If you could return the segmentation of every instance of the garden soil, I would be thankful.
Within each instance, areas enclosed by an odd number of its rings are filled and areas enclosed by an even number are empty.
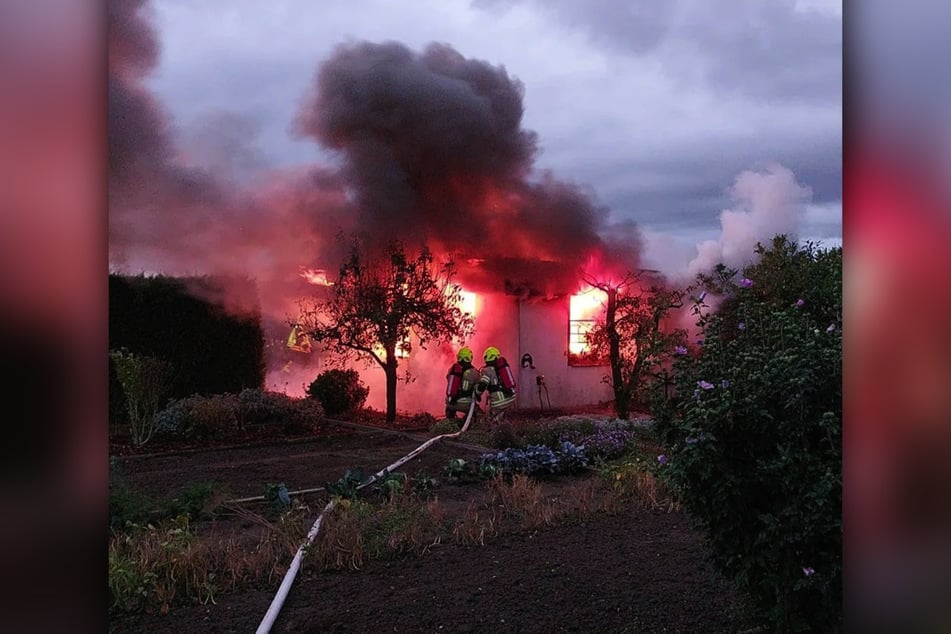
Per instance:
[[[483,633],[552,633],[755,632],[739,595],[710,566],[701,536],[682,512],[651,511],[632,505],[612,513],[528,533],[487,538],[484,546],[435,545],[424,556],[367,563],[357,572],[301,572],[272,631],[316,633]],[[153,495],[166,495],[189,483],[213,480],[223,483],[236,498],[261,495],[266,483],[284,482],[290,491],[317,487],[340,478],[347,469],[362,467],[367,474],[379,470],[418,446],[417,438],[380,431],[362,433],[351,429],[287,443],[117,458],[118,466],[131,486]],[[200,632],[204,634],[255,631],[276,592],[276,588],[218,596],[215,604],[174,606],[167,614],[115,615],[110,622],[110,632]],[[421,472],[441,479],[441,470],[451,458],[477,459],[479,449],[441,441],[399,470],[411,476]],[[480,483],[445,485],[438,490],[441,502],[462,506],[483,491]],[[320,509],[328,497],[321,492],[299,496],[312,509]]]

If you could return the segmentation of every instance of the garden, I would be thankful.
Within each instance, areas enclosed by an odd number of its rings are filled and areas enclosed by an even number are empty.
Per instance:
[[[109,511],[110,631],[246,632],[259,625],[295,552],[327,501],[337,501],[302,558],[302,568],[272,631],[319,632],[755,632],[838,631],[841,623],[841,251],[796,246],[779,237],[743,272],[721,268],[682,293],[697,327],[676,336],[653,336],[650,363],[639,367],[626,418],[609,408],[562,412],[517,410],[491,428],[479,420],[459,438],[443,439],[411,461],[360,489],[366,478],[436,435],[457,431],[459,423],[411,412],[385,417],[362,406],[367,395],[354,372],[328,371],[315,380],[301,400],[247,386],[156,399],[154,385],[169,384],[171,361],[116,346],[111,361],[125,397],[125,425],[116,425],[111,440]]]

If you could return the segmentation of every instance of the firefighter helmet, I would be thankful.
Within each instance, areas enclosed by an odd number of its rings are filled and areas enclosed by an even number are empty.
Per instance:
[[[492,362],[498,359],[500,355],[500,351],[495,346],[486,348],[484,355],[484,359],[486,363]]]
[[[473,358],[473,354],[472,350],[468,347],[463,347],[458,350],[457,356],[457,361],[467,363],[471,363]]]

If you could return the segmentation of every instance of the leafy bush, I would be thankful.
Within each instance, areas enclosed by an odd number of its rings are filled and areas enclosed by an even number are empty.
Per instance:
[[[284,482],[266,483],[265,488],[264,497],[272,509],[279,511],[284,511],[290,508],[292,503],[288,489]]]
[[[183,516],[194,521],[208,519],[212,517],[215,511],[225,499],[224,485],[215,481],[204,481],[187,485],[178,492],[167,499],[162,505],[161,514],[167,518]]]
[[[110,460],[108,482],[108,509],[110,530],[120,530],[128,526],[148,521],[155,506],[153,501],[148,497],[132,489],[129,485],[117,463],[114,458]]]
[[[299,433],[318,428],[323,418],[323,411],[319,403],[309,399],[295,399],[284,394],[256,389],[247,389],[238,394],[224,394],[208,396],[197,395],[174,401],[156,416],[155,433],[160,436],[190,440],[205,440],[211,437],[225,438],[252,425],[274,425],[286,433]]]
[[[109,353],[113,363],[118,381],[121,384],[127,410],[130,433],[134,444],[143,445],[151,438],[155,430],[155,415],[168,393],[172,375],[172,366],[165,360],[155,357],[131,353],[126,350],[116,350]]]
[[[588,460],[583,447],[578,447],[569,442],[563,442],[557,452],[543,445],[530,445],[524,449],[510,448],[497,453],[484,454],[480,457],[479,472],[483,474],[494,474],[500,472],[505,474],[550,475],[575,472],[587,466]]]
[[[555,451],[559,450],[565,442],[584,446],[586,456],[589,460],[614,458],[625,454],[636,438],[633,422],[619,419],[607,420],[600,420],[583,417],[562,417],[548,421],[544,421],[537,425],[516,427],[504,424],[498,427],[494,439],[495,446],[501,449],[513,447],[523,449],[530,445],[544,445]]]
[[[528,444],[525,439],[523,431],[516,425],[511,422],[504,421],[496,426],[495,425],[490,434],[490,443],[492,447],[504,450],[510,448],[524,449]]]
[[[430,432],[435,435],[440,435],[450,433],[455,433],[461,429],[462,423],[458,420],[444,418],[431,425]]]
[[[824,632],[837,630],[841,621],[841,413],[842,383],[841,332],[841,249],[818,251],[811,244],[800,248],[778,237],[769,250],[759,247],[760,262],[743,270],[743,281],[734,284],[735,272],[720,266],[715,277],[702,280],[711,289],[726,296],[717,314],[706,313],[701,298],[695,307],[703,343],[692,351],[680,350],[675,362],[677,396],[666,402],[659,394],[655,401],[658,434],[667,449],[657,459],[658,475],[673,487],[688,510],[703,523],[714,550],[714,561],[754,598],[777,632],[805,631],[820,623]]]
[[[345,499],[351,499],[356,496],[358,488],[366,478],[362,469],[347,469],[343,477],[334,482],[325,484],[326,491],[333,496]]]
[[[360,380],[359,373],[352,369],[343,370],[339,369],[331,369],[320,374],[306,389],[308,396],[320,402],[328,416],[332,416],[362,408],[369,393],[369,389]]]
[[[153,522],[163,521],[181,516],[191,520],[199,520],[209,518],[225,498],[225,488],[221,483],[213,481],[205,481],[190,484],[163,498],[154,498],[133,489],[128,483],[114,457],[110,462],[108,492],[109,526],[112,532],[120,532]]]
[[[561,433],[558,438],[559,443],[570,442],[584,446],[586,455],[592,460],[597,459],[605,460],[619,457],[625,454],[633,444],[637,437],[633,430],[623,429],[602,429],[591,433],[586,434],[577,430],[571,430]]]

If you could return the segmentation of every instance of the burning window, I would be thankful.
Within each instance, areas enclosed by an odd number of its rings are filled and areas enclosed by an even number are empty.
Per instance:
[[[604,312],[607,296],[605,292],[598,289],[590,288],[570,297],[569,314],[568,353],[568,364],[572,366],[582,366],[605,365],[607,362],[603,355],[596,355],[592,353],[589,341],[589,335],[594,329]]]
[[[476,311],[476,299],[477,297],[475,293],[466,291],[460,291],[460,300],[458,306],[463,312],[475,317]]]

